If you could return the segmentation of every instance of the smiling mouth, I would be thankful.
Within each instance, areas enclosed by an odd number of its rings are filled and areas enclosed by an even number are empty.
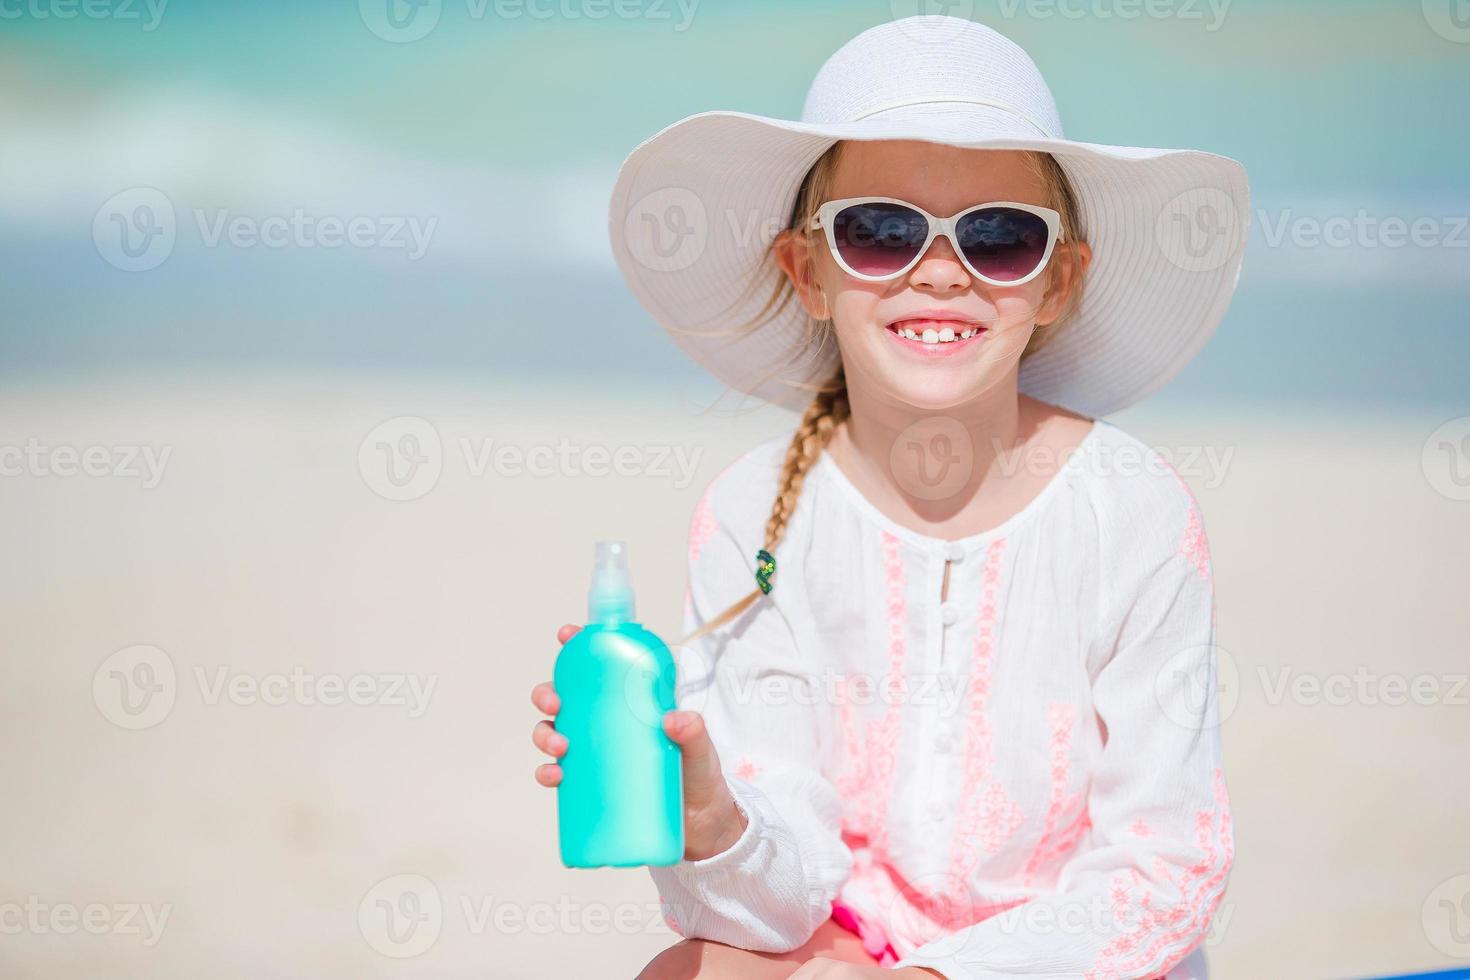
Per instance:
[[[886,330],[897,337],[926,345],[937,346],[956,343],[974,338],[986,332],[985,328],[975,323],[965,321],[926,319],[919,318],[897,321],[886,326]]]

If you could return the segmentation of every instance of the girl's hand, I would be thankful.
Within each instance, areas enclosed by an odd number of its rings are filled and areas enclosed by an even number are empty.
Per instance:
[[[854,964],[822,957],[814,957],[789,976],[789,980],[894,980],[898,978],[912,978],[916,980],[930,980],[943,975],[923,967],[909,967],[897,970],[871,965]]]
[[[723,775],[717,754],[700,714],[690,711],[668,711],[662,719],[663,731],[681,748],[685,813],[686,860],[700,860],[723,852],[739,839],[748,822],[736,805]],[[551,719],[539,721],[533,729],[532,741],[538,748],[558,760],[567,750],[567,738],[554,729],[554,720],[561,704],[551,682],[544,682],[533,687],[531,698],[534,705]],[[547,788],[559,785],[563,774],[560,765],[553,762],[540,765],[535,772],[536,781]],[[569,624],[558,630],[558,641],[563,644],[580,629]]]

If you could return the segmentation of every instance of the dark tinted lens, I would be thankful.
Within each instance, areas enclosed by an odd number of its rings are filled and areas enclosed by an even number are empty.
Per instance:
[[[987,277],[1003,282],[1020,280],[1036,269],[1045,253],[1048,240],[1048,225],[1042,217],[1016,208],[996,207],[972,212],[960,221],[956,230],[964,255],[974,268]]]
[[[875,276],[891,275],[912,261],[919,252],[928,235],[928,221],[923,215],[906,206],[887,203],[872,203],[846,207],[837,213],[833,222],[833,231],[839,254],[849,267],[860,274]]]

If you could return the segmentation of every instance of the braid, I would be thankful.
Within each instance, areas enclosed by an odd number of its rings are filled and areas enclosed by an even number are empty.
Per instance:
[[[850,412],[843,369],[840,363],[833,377],[821,387],[806,410],[792,437],[781,468],[777,493],[765,528],[764,553],[773,554],[783,538],[790,518],[795,510],[806,476],[830,440],[837,425],[846,419]],[[757,588],[680,642],[686,643],[725,625],[744,612],[769,589]]]

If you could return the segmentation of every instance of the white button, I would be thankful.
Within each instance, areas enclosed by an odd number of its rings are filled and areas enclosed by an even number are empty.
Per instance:
[[[941,615],[943,623],[947,626],[953,625],[956,622],[958,615],[957,611],[953,603],[946,602],[941,604]]]
[[[945,805],[940,801],[935,801],[930,803],[930,819],[937,822],[944,819],[946,812]]]
[[[946,753],[950,751],[952,744],[951,738],[946,734],[941,734],[935,738],[935,750],[941,753]]]
[[[947,551],[947,557],[952,562],[957,562],[962,561],[965,556],[965,550],[963,546],[957,543],[949,543]]]

